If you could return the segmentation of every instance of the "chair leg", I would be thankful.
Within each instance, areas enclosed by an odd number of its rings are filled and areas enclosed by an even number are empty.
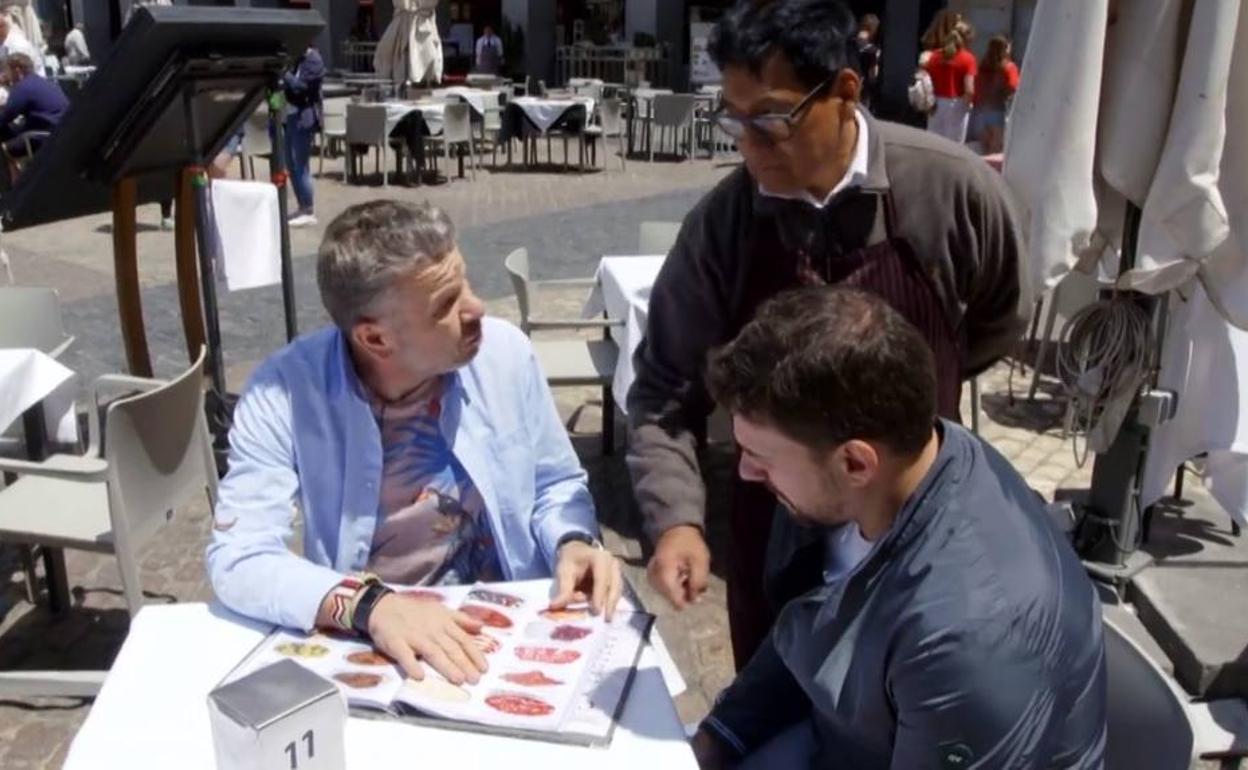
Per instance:
[[[1049,308],[1045,319],[1043,331],[1039,344],[1033,367],[1033,377],[1028,393],[1028,401],[1034,401],[1039,383],[1041,369],[1050,344],[1050,340],[1056,321],[1060,287],[1055,287],[1049,298]]]
[[[978,377],[970,379],[971,424],[971,430],[976,435],[980,435],[980,395]]]
[[[614,454],[615,440],[615,403],[613,395],[613,389],[611,385],[604,385],[602,395],[602,423],[603,456],[610,456]]]
[[[143,606],[143,596],[139,580],[138,568],[134,556],[127,547],[123,547],[118,546],[115,553],[121,575],[124,593],[131,617],[136,616]]]
[[[32,604],[36,603],[38,599],[37,587],[38,589],[37,570],[33,547],[25,544],[16,547],[24,578],[24,585],[27,601]]]
[[[388,188],[388,173],[389,169],[388,160],[388,150],[387,146],[384,142],[379,148],[378,157],[378,161],[383,180],[383,188]]]

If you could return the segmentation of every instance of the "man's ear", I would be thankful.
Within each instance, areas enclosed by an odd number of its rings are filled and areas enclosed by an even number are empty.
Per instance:
[[[856,439],[852,439],[841,445],[837,452],[844,477],[852,487],[860,489],[865,487],[874,481],[879,472],[880,464],[880,457],[875,447],[868,442]]]
[[[371,319],[360,319],[352,328],[350,337],[355,347],[360,350],[375,358],[386,358],[390,356],[392,351],[388,333],[382,326]]]
[[[832,88],[833,93],[847,107],[852,110],[856,105],[860,98],[862,82],[859,74],[853,68],[843,68],[838,73]]]

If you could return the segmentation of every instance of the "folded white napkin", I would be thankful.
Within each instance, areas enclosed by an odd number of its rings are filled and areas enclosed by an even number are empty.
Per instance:
[[[271,183],[218,179],[211,183],[212,198],[222,252],[221,256],[227,287],[231,292],[279,283],[281,279],[280,252],[280,217],[277,187]]]

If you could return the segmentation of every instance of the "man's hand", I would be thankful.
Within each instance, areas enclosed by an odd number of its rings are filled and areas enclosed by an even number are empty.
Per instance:
[[[648,568],[650,583],[678,609],[682,609],[690,603],[698,601],[702,593],[707,590],[710,564],[710,553],[700,528],[692,525],[678,525],[667,530],[660,536]]]
[[[462,613],[451,610],[437,602],[416,600],[393,592],[379,600],[369,617],[368,630],[374,645],[397,662],[411,678],[418,680],[424,679],[424,669],[418,660],[422,660],[453,684],[477,683],[488,667],[484,654],[472,637],[481,631],[482,623]]]
[[[611,620],[623,590],[623,581],[620,563],[610,552],[579,541],[572,541],[564,544],[558,551],[555,573],[556,581],[556,594],[550,605],[552,609],[563,609],[567,604],[589,602],[592,614],[605,614],[607,621]]]
[[[721,743],[704,729],[699,729],[690,742],[696,760],[701,770],[720,770],[728,766],[728,758]]]

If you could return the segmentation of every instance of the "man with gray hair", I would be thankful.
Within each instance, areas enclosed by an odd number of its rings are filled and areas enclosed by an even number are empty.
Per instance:
[[[302,336],[266,360],[253,375],[234,412],[228,474],[221,483],[207,565],[217,598],[240,614],[307,631],[315,628],[360,635],[399,663],[413,678],[423,678],[422,660],[453,683],[476,682],[486,667],[478,620],[422,598],[427,592],[395,593],[386,584],[429,586],[556,576],[555,609],[580,601],[610,617],[623,589],[619,564],[598,542],[595,512],[585,478],[526,337],[511,324],[484,316],[484,306],[469,285],[451,221],[437,207],[376,200],[349,208],[329,225],[319,250],[317,279],[333,326]],[[302,557],[291,552],[292,502],[303,511]]]

